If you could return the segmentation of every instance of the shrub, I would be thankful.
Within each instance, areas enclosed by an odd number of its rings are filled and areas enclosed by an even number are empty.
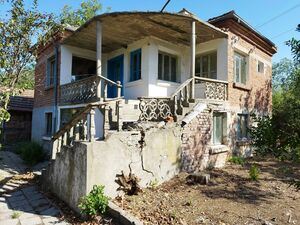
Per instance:
[[[25,162],[27,164],[30,166],[33,166],[40,162],[44,160],[46,155],[41,145],[35,142],[28,142],[20,144],[17,148],[17,154],[20,154],[20,156]]]
[[[244,165],[245,161],[245,159],[241,157],[237,156],[232,156],[228,161],[232,163],[240,165]]]
[[[100,185],[94,185],[92,190],[88,195],[81,198],[79,206],[81,213],[86,214],[84,215],[94,216],[105,213],[108,205],[108,200],[109,198],[105,195],[104,194],[104,186]]]
[[[259,170],[257,166],[255,165],[251,165],[250,169],[249,170],[249,175],[251,179],[251,180],[256,181],[258,180],[259,174]]]

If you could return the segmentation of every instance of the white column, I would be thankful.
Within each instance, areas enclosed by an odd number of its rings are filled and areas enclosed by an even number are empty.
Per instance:
[[[97,76],[101,77],[102,75],[102,25],[100,21],[96,21],[96,41],[97,41],[96,45],[97,69]],[[97,88],[97,97],[101,99],[102,98],[101,93],[101,79],[99,79],[99,82]]]
[[[196,49],[196,22],[194,21],[192,21],[191,26],[191,40],[190,44],[191,54],[191,61],[190,68],[191,78],[194,78],[195,76],[195,67]],[[194,99],[195,97],[195,79],[194,79],[191,86],[191,99]]]

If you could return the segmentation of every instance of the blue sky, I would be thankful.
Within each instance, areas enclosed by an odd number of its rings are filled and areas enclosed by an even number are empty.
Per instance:
[[[212,17],[214,17],[229,11],[233,10],[252,26],[256,27],[264,23],[290,9],[292,9],[289,12],[275,19],[271,22],[256,29],[275,43],[278,48],[278,53],[273,57],[273,61],[277,62],[282,58],[287,57],[291,59],[290,48],[283,43],[293,37],[300,39],[300,32],[295,31],[296,26],[300,23],[300,0],[253,0],[249,1],[243,0],[171,0],[165,11],[177,12],[183,8],[185,8],[195,14],[203,20],[207,20]],[[167,0],[100,0],[104,7],[111,7],[111,11],[159,11]],[[80,5],[81,0],[61,0],[57,1],[39,0],[40,9],[43,11],[50,12],[59,13],[60,9],[66,4],[76,7]],[[7,9],[7,5],[0,5],[0,12],[2,16]],[[25,0],[25,2],[30,3],[30,0]]]

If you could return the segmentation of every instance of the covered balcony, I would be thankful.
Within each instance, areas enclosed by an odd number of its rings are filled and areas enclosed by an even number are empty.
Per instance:
[[[62,47],[61,61],[62,65],[60,80],[60,105],[72,105],[102,101],[122,97],[126,99],[169,98],[176,96],[180,99],[187,98],[192,100],[197,98],[223,101],[227,99],[227,72],[226,68],[227,58],[224,58],[224,52],[227,47],[227,34],[219,29],[206,22],[200,20],[193,15],[185,12],[176,14],[172,13],[148,12],[124,12],[104,14],[95,17],[74,32],[71,36],[64,40]],[[207,75],[208,70],[204,64],[197,59],[207,52],[216,52],[215,71],[210,67],[211,76]],[[79,60],[83,57],[87,60]]]

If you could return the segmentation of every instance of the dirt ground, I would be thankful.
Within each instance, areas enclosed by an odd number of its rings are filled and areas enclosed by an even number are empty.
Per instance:
[[[145,189],[144,192],[134,196],[127,196],[122,199],[114,200],[117,204],[141,219],[147,224],[186,224],[190,225],[195,224],[249,225],[264,224],[269,225],[296,224],[300,224],[300,192],[289,186],[288,181],[292,178],[300,179],[300,164],[279,162],[273,159],[252,159],[243,165],[228,164],[225,169],[207,171],[211,177],[211,182],[207,185],[190,185],[186,184],[186,178],[187,174],[182,173],[171,180],[157,187]],[[251,181],[249,175],[249,169],[251,164],[256,164],[260,170],[258,181]]]

